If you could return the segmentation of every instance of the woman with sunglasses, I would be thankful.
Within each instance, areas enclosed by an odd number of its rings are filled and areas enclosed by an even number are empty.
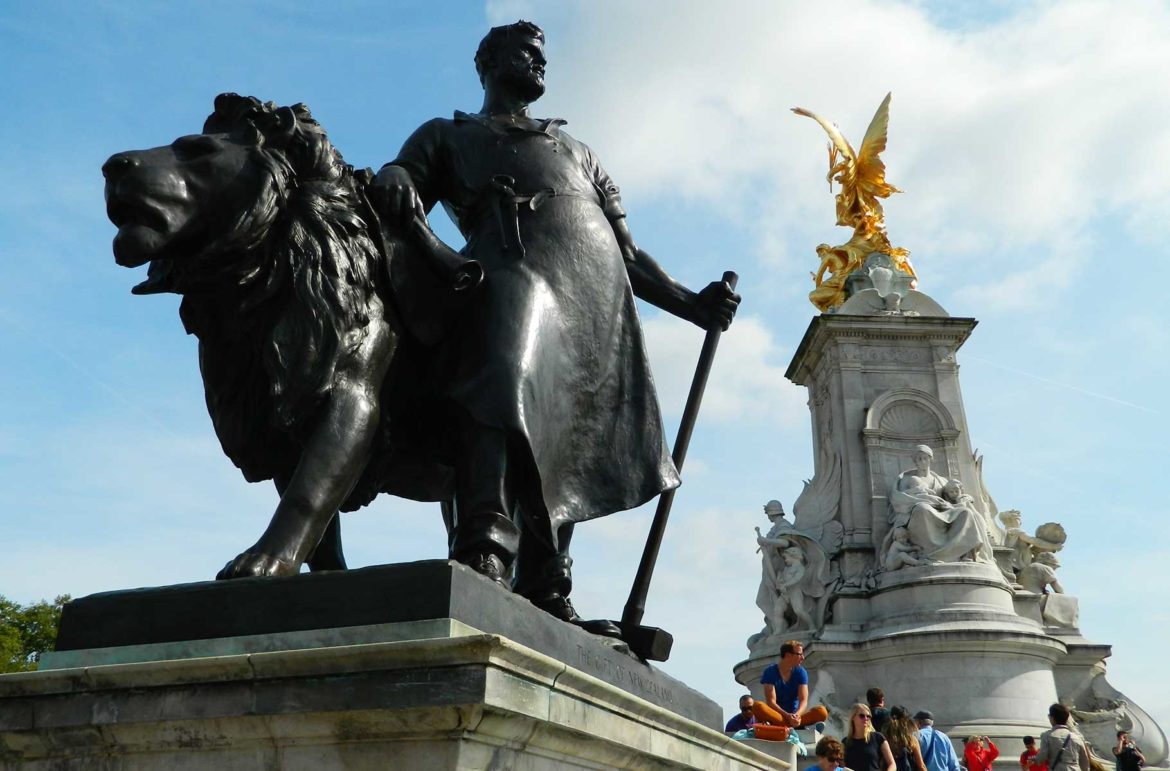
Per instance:
[[[969,771],[990,771],[991,765],[999,755],[998,747],[991,740],[988,736],[972,735],[966,740],[964,753],[967,767]]]
[[[889,744],[883,735],[872,728],[872,713],[866,704],[858,703],[853,705],[849,720],[849,730],[844,742],[845,753],[844,758],[844,765],[854,771],[896,771],[896,765]]]

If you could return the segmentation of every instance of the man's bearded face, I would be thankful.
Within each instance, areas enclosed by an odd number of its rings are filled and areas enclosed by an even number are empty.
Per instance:
[[[543,52],[543,43],[539,39],[527,37],[513,39],[497,53],[495,66],[497,82],[527,102],[534,102],[542,96],[545,90],[544,74],[547,62]]]

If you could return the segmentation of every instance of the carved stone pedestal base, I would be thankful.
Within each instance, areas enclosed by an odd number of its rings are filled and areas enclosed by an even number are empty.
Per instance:
[[[789,765],[541,654],[494,634],[91,667],[0,676],[0,768],[26,771],[101,770],[252,770],[497,769],[536,771],[571,769],[789,769]]]
[[[340,572],[201,583],[91,595],[66,605],[56,651],[43,657],[40,672],[0,675],[0,769],[51,771],[322,769],[436,769],[534,771],[561,769],[787,769],[791,765],[750,749],[722,734],[722,710],[710,699],[631,656],[622,643],[591,635],[546,613],[458,563],[425,561]]]

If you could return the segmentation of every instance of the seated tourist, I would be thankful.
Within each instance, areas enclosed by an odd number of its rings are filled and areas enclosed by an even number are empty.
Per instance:
[[[808,673],[801,664],[804,658],[802,643],[790,639],[781,646],[779,661],[765,668],[760,681],[763,685],[764,699],[753,702],[753,712],[759,723],[788,728],[797,728],[824,722],[828,717],[828,710],[824,706],[808,707]],[[757,736],[761,736],[757,725]]]
[[[752,695],[745,695],[739,698],[739,712],[730,718],[725,727],[725,732],[732,733],[754,726],[757,721],[752,709],[754,701]]]

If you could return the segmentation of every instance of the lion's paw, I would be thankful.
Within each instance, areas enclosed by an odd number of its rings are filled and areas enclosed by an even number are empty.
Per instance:
[[[299,566],[271,555],[245,551],[229,562],[217,574],[216,579],[221,580],[265,576],[287,576],[299,573]]]

